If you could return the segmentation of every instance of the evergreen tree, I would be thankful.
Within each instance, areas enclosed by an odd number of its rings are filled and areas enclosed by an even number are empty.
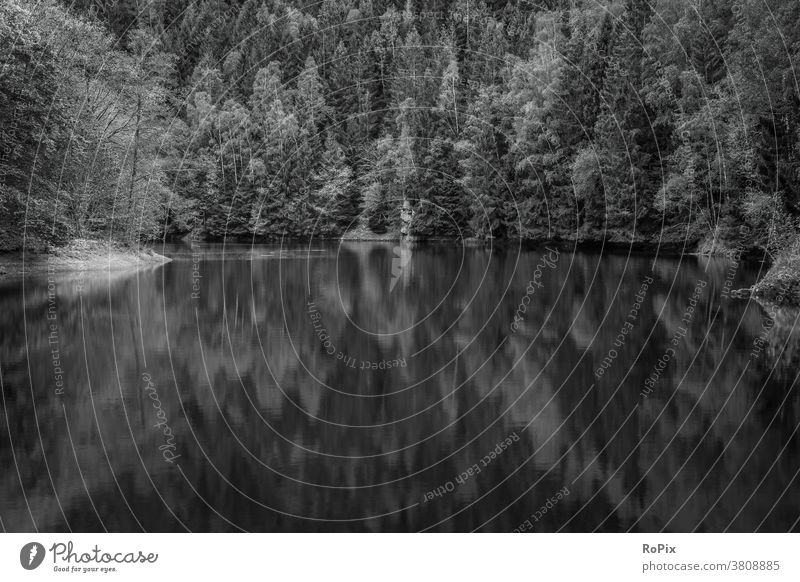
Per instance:
[[[429,236],[575,236],[598,240],[608,228],[614,237],[688,233],[688,237],[737,237],[742,224],[751,230],[747,243],[777,253],[795,234],[800,211],[800,106],[796,66],[800,43],[800,5],[791,0],[744,0],[735,4],[721,0],[503,3],[492,0],[449,0],[432,4],[378,0],[329,0],[311,5],[294,0],[154,1],[144,7],[126,0],[41,1],[33,9],[19,0],[8,0],[0,6],[0,125],[6,153],[0,160],[1,247],[14,249],[26,235],[39,246],[85,235],[148,239],[195,229],[213,237],[337,235],[361,213],[369,228]]]

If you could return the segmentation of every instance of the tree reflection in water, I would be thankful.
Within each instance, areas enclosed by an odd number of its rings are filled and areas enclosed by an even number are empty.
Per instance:
[[[91,531],[365,530],[512,531],[566,486],[571,493],[537,520],[533,531],[790,530],[798,520],[797,447],[798,397],[794,388],[799,350],[791,316],[780,325],[764,327],[765,314],[756,303],[724,297],[727,261],[562,251],[530,286],[537,265],[549,251],[427,245],[410,248],[399,274],[392,243],[345,243],[291,248],[204,245],[198,269],[187,246],[169,247],[175,262],[140,274],[88,275],[81,289],[75,276],[60,276],[49,299],[46,278],[5,283],[0,294],[2,400],[0,514],[8,531],[56,530]],[[699,279],[707,281],[684,338],[672,342]],[[179,458],[165,463],[163,425],[169,424]],[[646,398],[642,391],[664,352],[675,348]],[[732,288],[750,286],[758,272],[742,263]],[[57,394],[53,362],[54,344],[63,370],[63,394]],[[760,334],[768,347],[755,357],[750,352]],[[616,354],[600,376],[596,373],[612,348]],[[199,270],[199,292],[192,298],[193,272]],[[514,434],[521,438],[497,451],[498,444]],[[636,297],[648,277],[654,278],[642,299]]]

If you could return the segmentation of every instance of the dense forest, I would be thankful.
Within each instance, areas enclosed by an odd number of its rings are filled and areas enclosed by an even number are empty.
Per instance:
[[[1,0],[0,5],[0,249],[56,245],[77,237],[106,237],[129,242],[188,234],[206,238],[339,236],[349,231],[442,237],[721,241],[775,253],[794,239],[800,210],[800,87],[796,65],[800,56],[800,4],[795,0],[433,0],[326,0],[306,3],[299,0]]]

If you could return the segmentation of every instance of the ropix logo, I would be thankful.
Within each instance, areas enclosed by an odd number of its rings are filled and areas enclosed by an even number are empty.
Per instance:
[[[20,552],[20,562],[23,568],[27,570],[33,570],[40,566],[45,557],[45,549],[43,545],[37,542],[30,542],[23,546]]]

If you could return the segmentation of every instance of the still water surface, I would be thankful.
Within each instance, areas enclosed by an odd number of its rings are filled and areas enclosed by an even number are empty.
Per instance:
[[[576,252],[566,249],[494,249],[453,245],[397,246],[390,242],[305,245],[171,245],[162,249],[174,262],[137,273],[70,274],[5,282],[0,288],[2,407],[0,420],[0,519],[8,531],[351,531],[513,531],[757,531],[797,531],[800,503],[796,337],[786,325],[774,325],[757,303],[730,297],[728,290],[749,286],[757,279],[759,265],[684,257]]]

